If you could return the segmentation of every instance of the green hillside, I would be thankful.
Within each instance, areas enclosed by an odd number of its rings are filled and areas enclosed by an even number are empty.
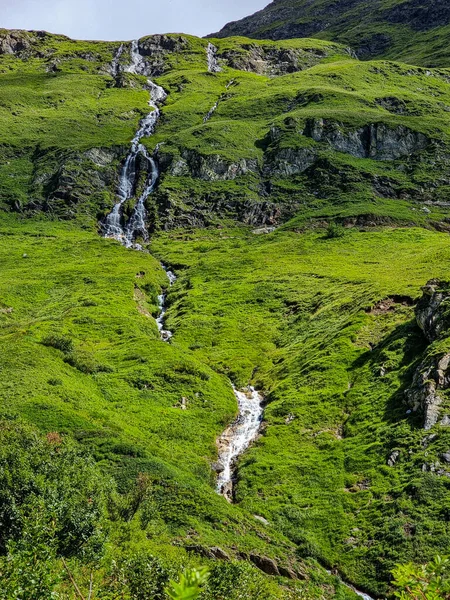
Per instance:
[[[378,58],[392,59],[430,67],[447,67],[450,59],[447,41],[449,33],[450,19],[450,9],[446,0],[342,0],[338,1],[324,0],[274,0],[264,9],[239,21],[229,23],[217,34],[211,35],[224,38],[237,35],[243,35],[251,38],[275,40],[310,37],[327,39],[350,45],[360,57],[365,59]]]
[[[203,40],[185,35],[149,36],[138,41],[145,75],[128,73],[131,43],[79,42],[42,32],[2,31],[0,37],[0,554],[1,599],[78,598],[73,581],[91,598],[164,599],[166,583],[187,568],[208,566],[211,574],[200,599],[356,599],[346,581],[378,598],[393,597],[392,570],[397,564],[426,562],[449,549],[450,451],[448,384],[447,284],[436,284],[444,308],[436,313],[436,331],[420,330],[414,308],[428,279],[447,280],[450,255],[449,72],[384,60],[361,62],[343,45],[323,40],[259,41],[242,38]],[[116,203],[120,171],[141,119],[149,113],[149,78],[167,92],[154,135],[141,140],[160,168],[159,180],[146,202],[148,239],[137,252],[101,235],[101,223]],[[266,397],[261,435],[238,462],[233,504],[216,493],[217,439],[238,413],[231,383],[240,389],[252,384]],[[169,344],[161,340],[155,320],[163,290],[167,290],[166,326],[175,333]],[[130,216],[148,175],[141,157],[134,197],[124,202],[124,220]],[[207,49],[212,42],[219,69],[208,70]],[[160,261],[175,272],[178,280],[170,287]],[[418,305],[429,311],[427,296]]]

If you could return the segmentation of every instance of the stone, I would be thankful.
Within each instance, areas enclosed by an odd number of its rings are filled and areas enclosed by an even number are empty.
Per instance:
[[[388,466],[393,467],[396,463],[400,455],[400,451],[393,451],[387,461]]]
[[[277,576],[281,574],[280,573],[278,567],[276,563],[273,559],[263,556],[256,555],[254,554],[250,554],[249,558],[254,565],[259,569],[265,573],[269,575]]]
[[[297,574],[294,570],[289,567],[285,567],[279,566],[278,569],[281,576],[294,580],[295,580],[299,579]]]
[[[443,460],[448,463],[450,463],[450,450],[441,455],[442,460]]]
[[[210,551],[212,554],[216,559],[229,561],[230,557],[224,550],[219,547],[212,547],[211,546]]]
[[[253,515],[255,519],[267,526],[268,525],[270,524],[268,520],[267,521],[264,517],[254,514],[256,515]]]

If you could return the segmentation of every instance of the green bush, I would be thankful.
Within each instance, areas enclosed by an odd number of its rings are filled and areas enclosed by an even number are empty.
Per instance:
[[[39,530],[39,539],[55,549],[55,553],[68,556],[100,553],[104,540],[103,525],[106,514],[106,498],[110,491],[109,484],[92,460],[80,453],[70,441],[64,440],[56,433],[50,433],[44,438],[31,429],[19,424],[2,421],[0,425],[0,554],[6,555],[14,544],[20,549],[29,537],[30,522],[37,513],[40,517],[32,527]]]
[[[449,600],[450,596],[450,557],[437,557],[435,560],[425,565],[415,565],[411,563],[396,567],[393,572],[394,578],[395,596],[403,600]]]
[[[345,228],[341,225],[331,221],[327,228],[325,236],[326,239],[333,239],[342,238],[345,234]]]

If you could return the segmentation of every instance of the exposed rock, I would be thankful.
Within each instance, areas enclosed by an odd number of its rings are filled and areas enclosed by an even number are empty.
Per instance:
[[[391,23],[406,24],[419,31],[425,31],[437,26],[442,26],[450,24],[450,5],[447,0],[434,0],[431,2],[425,2],[422,0],[409,0],[395,5],[385,11],[384,17]]]
[[[387,462],[388,466],[393,467],[396,463],[400,455],[400,451],[393,451],[389,457]]]
[[[117,151],[112,149],[93,148],[85,152],[85,156],[90,160],[96,165],[101,167],[106,166],[112,163],[117,157]]]
[[[342,125],[334,121],[319,119],[309,119],[306,124],[304,134],[317,142],[326,142],[335,150],[347,153],[358,158],[369,158],[377,160],[395,160],[403,156],[407,156],[419,150],[425,149],[429,143],[429,139],[424,134],[411,130],[403,125],[393,128],[381,123],[367,125],[356,130],[349,130]]]
[[[263,517],[255,514],[256,515],[253,515],[255,519],[267,526],[269,525],[269,521]]]
[[[188,45],[188,40],[182,36],[158,35],[153,35],[139,40],[139,51],[143,59],[143,67],[141,74],[147,76],[161,76],[167,69],[166,64],[168,56],[172,53],[182,52]]]
[[[284,148],[272,152],[266,156],[263,172],[265,176],[276,176],[287,177],[300,174],[307,170],[315,162],[317,155],[316,150],[309,148],[302,147],[298,148]]]
[[[220,473],[223,472],[224,468],[224,464],[219,461],[215,461],[217,462],[212,463],[211,467],[216,473]]]
[[[277,48],[273,46],[257,44],[243,44],[240,48],[236,49],[226,50],[218,55],[222,61],[232,68],[268,76],[277,76],[300,71],[309,68],[313,66],[322,60],[329,54],[334,54],[338,51],[334,45],[324,49],[310,48],[312,49]]]
[[[199,555],[209,559],[216,559],[229,561],[230,557],[224,550],[219,547],[207,547],[199,545],[189,545],[184,548],[189,552],[193,552]]]
[[[437,280],[431,280],[423,288],[423,296],[419,301],[416,308],[416,314],[417,322],[427,338],[431,342],[435,341],[440,335],[450,327],[450,291],[448,283]]]
[[[232,180],[240,176],[250,173],[255,173],[259,171],[258,162],[254,159],[242,159],[237,162],[232,162],[217,154],[206,155],[202,155],[195,151],[186,149],[181,151],[181,158],[174,160],[170,157],[161,153],[160,160],[160,164],[163,169],[168,167],[169,174],[173,176],[189,176],[208,181],[228,180]]]
[[[255,229],[251,232],[255,235],[263,235],[271,233],[277,229],[274,227],[264,227],[256,229]]]
[[[223,550],[219,547],[212,547],[211,546],[210,551],[212,554],[216,559],[229,561],[230,560],[230,556]]]
[[[288,567],[279,566],[278,569],[281,576],[294,580],[300,579],[299,578],[296,572],[292,569]]]
[[[257,568],[267,574],[277,576],[281,574],[276,563],[274,560],[264,556],[254,555],[256,554],[250,554],[249,558]]]
[[[450,387],[450,353],[434,352],[432,345],[414,375],[412,385],[406,393],[408,401],[414,411],[421,410],[424,415],[424,427],[426,431],[436,425],[440,417],[440,408],[443,400],[442,392]],[[433,343],[449,330],[449,313],[450,287],[448,283],[437,280],[431,280],[423,289],[424,293],[416,308],[416,315],[417,321],[429,342]]]
[[[24,50],[26,50],[31,47],[30,36],[22,31],[15,31],[14,30],[0,34],[0,54],[10,54],[14,55],[18,54]]]
[[[450,463],[450,450],[441,455],[441,457],[445,462]]]

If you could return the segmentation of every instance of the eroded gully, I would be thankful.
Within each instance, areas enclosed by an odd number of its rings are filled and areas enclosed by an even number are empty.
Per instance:
[[[164,89],[148,79],[146,84],[150,94],[149,106],[152,110],[140,123],[120,172],[118,191],[118,200],[110,214],[106,217],[102,225],[104,237],[116,239],[126,247],[139,250],[143,248],[135,241],[138,237],[148,241],[148,233],[146,227],[146,200],[155,189],[159,176],[159,169],[155,156],[151,156],[141,142],[142,138],[150,137],[154,132],[160,116],[160,107],[167,97]],[[263,395],[249,385],[246,389],[239,390],[232,386],[238,405],[238,416],[218,439],[217,492],[225,497],[229,502],[233,501],[238,459],[249,447],[259,434],[263,417]],[[131,62],[127,67],[121,64],[120,59],[124,51],[124,45],[120,46],[111,64],[111,74],[116,78],[122,71],[145,76],[147,67],[139,51],[139,41],[132,41],[130,55]],[[138,160],[143,160],[147,167],[147,177],[143,191],[139,197],[130,217],[126,223],[123,214],[124,204],[135,196],[138,177]],[[159,314],[156,320],[161,339],[168,343],[174,334],[165,327],[167,290],[158,296]],[[217,73],[221,71],[216,56],[216,48],[209,43],[206,52],[209,72]],[[175,274],[162,264],[168,278],[169,287],[173,285],[177,279]],[[364,600],[374,600],[350,585],[345,584]],[[216,104],[208,116],[209,118],[217,107]]]

